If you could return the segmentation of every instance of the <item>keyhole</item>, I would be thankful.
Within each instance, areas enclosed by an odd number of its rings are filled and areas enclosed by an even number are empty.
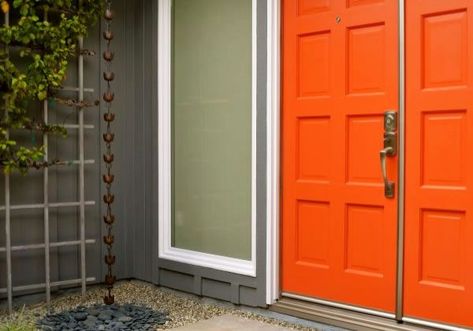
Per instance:
[[[336,19],[336,23],[339,24],[340,24],[342,20],[340,16],[337,16]]]

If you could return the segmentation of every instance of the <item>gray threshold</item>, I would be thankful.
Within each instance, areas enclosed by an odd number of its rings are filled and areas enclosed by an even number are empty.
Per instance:
[[[362,313],[355,312],[343,309],[330,307],[315,303],[282,297],[276,304],[270,306],[270,310],[276,312],[295,316],[306,319],[338,326],[351,330],[362,331],[436,331],[440,329],[435,329],[412,325],[405,323],[398,323],[397,321],[385,318]]]

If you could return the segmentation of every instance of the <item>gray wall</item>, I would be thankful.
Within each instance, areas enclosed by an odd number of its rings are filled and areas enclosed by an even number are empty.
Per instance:
[[[120,94],[127,97],[125,110],[120,115],[119,126],[125,126],[135,134],[122,141],[120,152],[120,164],[127,167],[127,174],[120,176],[120,201],[124,201],[123,218],[127,224],[126,238],[120,238],[130,243],[120,256],[128,261],[126,271],[133,277],[200,295],[214,297],[241,304],[265,306],[265,298],[266,186],[266,22],[266,0],[258,0],[258,37],[257,148],[258,152],[257,169],[257,277],[250,277],[233,274],[157,258],[158,252],[157,242],[158,234],[158,182],[157,171],[158,167],[157,114],[157,1],[123,1],[123,7],[117,9],[126,9],[125,21],[126,51],[122,51],[127,58],[126,62],[134,66],[126,66],[127,71],[119,77],[128,83],[127,89]]]
[[[266,0],[258,0],[258,59],[257,120],[257,277],[250,277],[164,260],[158,258],[158,202],[157,75],[157,0],[115,0],[113,5],[115,14],[113,25],[114,34],[113,47],[116,54],[113,66],[117,77],[113,85],[116,96],[114,106],[117,118],[113,125],[116,137],[113,147],[115,155],[114,169],[116,178],[113,188],[116,198],[113,208],[118,220],[114,228],[116,239],[114,251],[117,256],[116,272],[119,278],[135,278],[200,295],[218,298],[240,304],[265,306],[266,174]],[[87,250],[88,275],[101,280],[103,273],[103,247],[101,243],[102,219],[102,209],[101,196],[104,192],[100,179],[101,164],[87,166],[86,196],[98,202],[98,206],[87,208],[87,225],[88,237],[96,238],[99,242]],[[39,250],[31,253],[15,254],[13,262],[15,285],[44,281],[43,252]],[[42,210],[31,214],[15,216],[13,230],[15,242],[30,243],[41,241],[43,236]],[[77,178],[75,170],[67,168],[52,171],[53,182],[51,190],[57,200],[77,199]],[[25,177],[13,179],[15,201],[42,201],[42,175],[38,172]],[[61,279],[78,277],[77,249],[64,249],[55,253],[53,258],[54,278]],[[51,236],[59,240],[72,238],[78,234],[75,222],[78,211],[74,210],[53,214]],[[87,158],[101,159],[102,142],[100,138],[104,128],[98,109],[87,111],[86,121],[96,125],[96,129],[87,131]],[[86,86],[105,89],[101,78],[101,51],[98,56],[87,60]],[[57,155],[73,155],[77,147],[72,135],[67,142],[59,141],[54,145]],[[100,44],[100,33],[96,30],[90,34],[87,47],[98,49]],[[5,287],[5,264],[3,253],[0,257],[0,287]],[[4,245],[4,220],[0,218],[0,246]]]

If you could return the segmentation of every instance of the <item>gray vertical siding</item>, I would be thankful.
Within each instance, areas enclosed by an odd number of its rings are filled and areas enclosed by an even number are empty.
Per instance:
[[[116,136],[113,146],[115,157],[114,169],[116,180],[113,186],[115,197],[114,210],[117,220],[114,230],[116,241],[114,251],[117,256],[116,273],[120,279],[135,278],[197,294],[253,306],[265,306],[266,174],[266,0],[257,0],[258,16],[257,143],[257,277],[243,276],[166,260],[158,259],[158,126],[157,87],[157,31],[158,0],[114,0],[115,18],[113,22],[115,59],[113,65],[117,77],[113,84],[115,95],[114,107],[117,117],[113,125]],[[87,238],[96,238],[97,244],[87,248],[88,276],[95,276],[100,282],[104,273],[102,235],[104,230],[102,222],[103,206],[101,200],[104,190],[101,180],[101,152],[104,146],[100,136],[106,129],[97,108],[86,112],[86,122],[95,125],[96,129],[86,131],[86,158],[95,158],[98,163],[86,167],[86,198],[97,201],[96,207],[87,207]],[[15,255],[13,260],[15,285],[44,281],[44,252],[39,250]],[[28,243],[41,242],[43,238],[42,210],[36,212],[14,213],[13,225],[14,243]],[[86,60],[86,86],[97,89],[94,97],[98,98],[105,87],[101,79],[103,68],[101,57],[104,45],[100,40],[100,31],[97,27],[90,35],[86,42],[88,48],[99,50],[98,55]],[[59,168],[51,172],[51,199],[62,201],[77,199],[77,174],[74,168]],[[42,202],[42,177],[40,172],[33,171],[28,177],[16,176],[13,181],[13,203]],[[73,239],[78,236],[76,221],[78,212],[74,208],[51,212],[51,240]],[[79,257],[77,248],[55,250],[52,256],[53,279],[76,278],[79,274]],[[72,131],[69,140],[55,139],[52,148],[55,153],[66,158],[73,157],[78,149]],[[5,263],[4,254],[0,254],[0,287],[5,287]],[[0,246],[4,244],[4,219],[0,218]],[[72,70],[69,79],[74,82],[75,75]],[[4,191],[0,190],[0,202]]]
[[[157,191],[157,165],[156,161],[157,149],[157,94],[157,77],[156,73],[157,55],[157,1],[121,0],[114,3],[116,19],[114,24],[117,36],[114,40],[116,55],[114,65],[117,72],[117,78],[115,82],[117,119],[114,123],[117,134],[117,139],[114,146],[117,158],[116,164],[117,180],[114,187],[118,200],[115,204],[117,219],[117,267],[121,278],[135,278],[152,281],[157,268],[152,265],[156,262],[157,250],[157,202],[154,198]]]

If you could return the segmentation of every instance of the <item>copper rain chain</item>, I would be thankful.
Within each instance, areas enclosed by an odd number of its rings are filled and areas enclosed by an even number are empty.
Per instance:
[[[105,261],[108,270],[104,280],[107,287],[107,292],[104,298],[104,303],[110,305],[114,303],[114,297],[112,294],[113,286],[117,278],[112,273],[112,267],[115,263],[116,258],[112,253],[112,246],[114,242],[114,237],[112,234],[112,227],[116,217],[113,215],[111,206],[114,201],[114,196],[111,192],[111,187],[115,177],[112,173],[112,165],[114,158],[111,148],[112,143],[114,139],[114,135],[111,130],[111,123],[115,120],[115,115],[112,111],[112,103],[114,98],[114,94],[111,90],[111,83],[114,79],[114,74],[111,70],[111,65],[114,55],[110,48],[113,35],[111,28],[111,24],[113,16],[111,9],[111,0],[106,0],[104,16],[105,20],[105,29],[103,36],[106,42],[106,49],[103,54],[106,68],[103,77],[107,85],[106,91],[103,95],[103,99],[106,103],[106,112],[104,115],[104,120],[106,123],[106,133],[102,134],[106,145],[106,150],[103,156],[106,169],[106,173],[102,176],[106,187],[106,192],[102,199],[106,205],[106,213],[104,216],[104,221],[106,224],[106,234],[103,239],[106,246],[107,252],[105,256]]]

